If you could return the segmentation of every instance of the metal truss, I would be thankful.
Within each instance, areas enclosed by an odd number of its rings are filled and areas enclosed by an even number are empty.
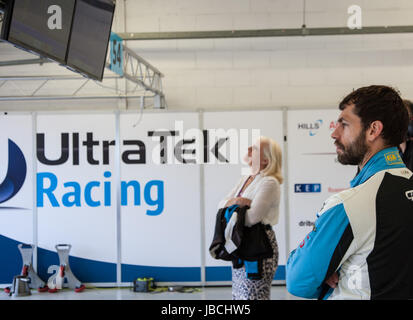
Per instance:
[[[125,78],[140,85],[146,89],[156,94],[163,96],[162,87],[162,80],[163,74],[157,69],[150,64],[127,47],[124,47],[123,53],[124,55],[124,65],[123,69]]]
[[[145,60],[128,48],[124,46],[123,51],[123,77],[109,71],[110,64],[107,61],[106,66],[108,75],[104,77],[104,81],[108,80],[113,84],[110,86],[75,74],[66,76],[62,75],[6,76],[0,76],[0,101],[39,100],[59,100],[82,99],[122,99],[143,97],[148,98],[153,98],[153,107],[159,109],[166,108],[165,96],[163,92],[162,83],[163,74],[157,69]],[[41,89],[51,82],[60,81],[71,81],[76,81],[76,86],[68,88],[63,95],[40,95]],[[5,66],[20,66],[34,64],[42,65],[46,63],[51,63],[52,61],[43,57],[38,58],[8,61],[0,61],[0,67]],[[94,85],[105,89],[106,93],[97,95],[86,95],[82,93]],[[1,90],[8,83],[19,93],[16,95],[3,95]],[[130,90],[122,88],[118,82],[123,79],[136,85]],[[26,86],[27,80],[32,82],[31,89]]]

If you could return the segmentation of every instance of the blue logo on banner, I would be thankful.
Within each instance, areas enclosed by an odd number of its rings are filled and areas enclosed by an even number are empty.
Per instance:
[[[309,134],[311,136],[313,136],[317,134],[318,130],[322,125],[323,124],[323,120],[320,119],[315,122],[315,127],[310,129]]]
[[[7,173],[5,179],[1,182],[0,187],[0,204],[7,201],[16,195],[23,185],[26,177],[27,167],[25,159],[23,154],[21,150],[13,141],[9,139],[8,142],[8,168]]]
[[[320,193],[321,191],[321,184],[317,183],[318,184],[295,184],[294,187],[294,192],[297,193]]]

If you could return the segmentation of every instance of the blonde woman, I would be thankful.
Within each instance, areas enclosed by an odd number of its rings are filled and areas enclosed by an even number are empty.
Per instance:
[[[278,247],[275,235],[272,226],[278,223],[279,214],[280,192],[280,185],[284,181],[281,173],[282,157],[282,153],[278,144],[272,139],[265,137],[260,137],[254,144],[248,148],[248,152],[244,159],[251,168],[251,175],[242,178],[232,191],[219,204],[219,208],[224,208],[236,204],[240,206],[249,206],[245,218],[245,225],[249,227],[258,223],[262,223],[266,226],[265,231],[270,241],[273,251],[273,256],[264,260],[262,264],[262,278],[258,280],[249,279],[246,274],[245,266],[238,268],[232,268],[232,298],[235,300],[269,300],[270,296],[272,280],[278,265]]]

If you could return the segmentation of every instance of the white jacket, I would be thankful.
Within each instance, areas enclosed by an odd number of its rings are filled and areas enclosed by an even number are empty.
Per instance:
[[[247,226],[251,226],[259,222],[273,226],[278,223],[279,215],[280,191],[280,184],[273,176],[265,176],[259,173],[243,192],[241,197],[250,199],[252,201],[250,209],[246,212],[245,225]],[[218,209],[223,208],[228,200],[236,197],[248,178],[248,176],[244,176],[235,187],[218,205]]]

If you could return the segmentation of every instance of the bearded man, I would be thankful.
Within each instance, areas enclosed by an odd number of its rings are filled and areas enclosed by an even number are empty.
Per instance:
[[[397,147],[405,138],[409,122],[409,116],[403,101],[397,91],[387,86],[370,86],[360,88],[347,95],[339,105],[340,113],[337,127],[331,136],[334,140],[338,161],[344,165],[358,165],[358,173],[350,183],[350,188],[327,199],[319,213],[313,229],[290,255],[287,264],[286,277],[287,289],[291,294],[301,297],[313,299],[405,299],[413,297],[413,251],[411,247],[413,240],[413,174],[403,163]]]

